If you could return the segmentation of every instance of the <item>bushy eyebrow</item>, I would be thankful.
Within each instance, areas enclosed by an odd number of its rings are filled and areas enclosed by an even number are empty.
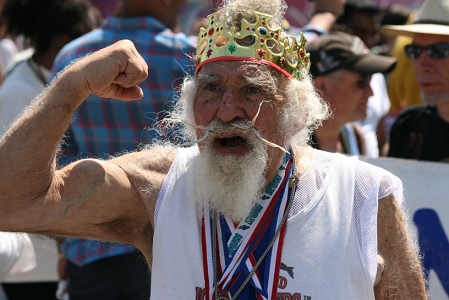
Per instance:
[[[276,94],[279,89],[278,82],[277,78],[276,78],[271,75],[267,77],[267,74],[262,73],[257,76],[241,74],[239,78],[248,85],[254,86],[260,88],[261,91],[266,94]],[[204,74],[198,74],[196,78],[196,82],[199,92],[207,85],[211,83],[220,83],[220,81],[224,79],[219,75],[203,73]]]
[[[195,79],[197,84],[199,85],[200,84],[214,82],[216,82],[220,80],[220,76],[219,76],[212,74],[198,74]]]
[[[267,74],[261,74],[258,76],[242,76],[242,77],[247,83],[249,85],[255,86],[261,89],[264,94],[276,94],[278,90],[278,82],[276,78],[272,76],[267,76]]]

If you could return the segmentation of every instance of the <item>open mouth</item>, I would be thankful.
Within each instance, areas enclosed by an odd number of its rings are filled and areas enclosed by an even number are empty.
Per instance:
[[[250,146],[246,138],[239,136],[233,136],[229,137],[217,138],[216,142],[217,142],[220,147],[231,149],[236,149],[242,147],[246,147]]]

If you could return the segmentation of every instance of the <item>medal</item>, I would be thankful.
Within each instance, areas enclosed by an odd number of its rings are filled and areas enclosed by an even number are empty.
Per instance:
[[[294,171],[294,162],[289,161],[291,157],[287,154],[278,174],[248,217],[237,225],[225,217],[218,217],[218,213],[210,211],[210,218],[206,213],[203,222],[203,236],[204,240],[203,249],[208,253],[204,268],[207,293],[207,299],[224,300],[235,300],[245,290],[245,294],[251,291],[245,289],[249,282],[253,288],[250,293],[257,293],[257,299],[272,299],[276,292],[279,273],[277,269],[282,251],[283,239],[286,228],[286,223],[292,203],[298,178]],[[260,248],[255,252],[259,244],[265,246],[264,250]],[[270,267],[275,269],[271,272],[263,271]],[[252,219],[251,224],[245,223],[245,221],[251,220],[250,215]],[[239,229],[246,226],[244,232]],[[261,275],[265,273],[270,275]]]

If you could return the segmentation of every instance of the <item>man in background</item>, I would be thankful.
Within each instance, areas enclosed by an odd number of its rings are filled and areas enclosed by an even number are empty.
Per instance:
[[[405,53],[412,62],[421,95],[425,105],[416,105],[403,110],[398,116],[392,126],[390,134],[388,156],[429,161],[449,161],[449,22],[449,2],[441,0],[426,0],[422,5],[413,24],[398,26],[385,26],[383,30],[385,34],[396,35],[404,35],[412,37],[413,41],[404,48]]]

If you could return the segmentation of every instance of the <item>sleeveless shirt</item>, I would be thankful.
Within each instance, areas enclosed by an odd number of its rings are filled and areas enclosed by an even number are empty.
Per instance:
[[[355,157],[350,158],[343,155],[314,150],[312,162],[308,170],[300,177],[287,224],[287,230],[284,241],[276,299],[374,299],[373,285],[377,267],[377,204],[379,199],[393,193],[398,201],[402,202],[402,185],[399,179],[387,171],[360,161]],[[197,147],[180,148],[162,188],[156,205],[151,295],[153,299],[204,299],[204,284],[201,233],[201,212],[193,203],[192,176],[189,166],[193,157],[199,154]]]

